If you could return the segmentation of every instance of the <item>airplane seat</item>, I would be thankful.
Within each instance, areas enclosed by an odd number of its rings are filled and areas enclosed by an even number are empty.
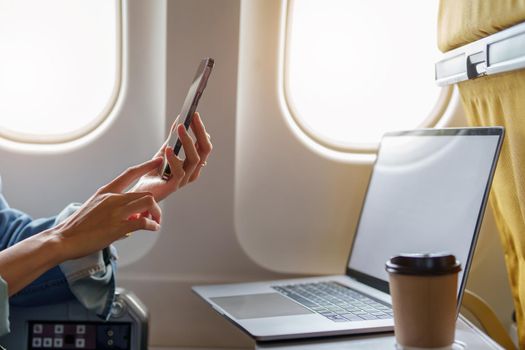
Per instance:
[[[525,234],[525,166],[525,119],[522,114],[525,109],[525,1],[504,0],[500,1],[468,0],[440,0],[438,27],[438,41],[440,50],[445,52],[443,59],[436,63],[436,82],[441,86],[457,84],[464,110],[469,123],[474,126],[505,126],[506,134],[497,170],[494,178],[490,200],[503,248],[516,313],[519,347],[525,349]]]
[[[10,314],[10,324],[11,332],[7,335],[0,338],[0,343],[8,349],[44,349],[48,348],[57,349],[82,349],[80,348],[103,350],[148,350],[148,314],[147,309],[134,293],[118,287],[111,315],[108,321],[102,320],[93,313],[84,308],[78,301],[74,300],[56,304],[36,307],[11,307]]]
[[[485,300],[470,290],[466,289],[464,293],[461,306],[473,315],[476,320],[481,324],[481,326],[490,337],[507,350],[512,350],[516,349],[512,339],[498,318],[494,311]]]

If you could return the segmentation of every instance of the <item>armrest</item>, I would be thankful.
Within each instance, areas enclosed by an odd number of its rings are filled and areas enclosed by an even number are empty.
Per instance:
[[[479,322],[488,335],[503,347],[508,350],[515,350],[516,348],[509,335],[497,317],[495,313],[485,300],[469,290],[465,290],[463,297],[462,306],[472,314]]]

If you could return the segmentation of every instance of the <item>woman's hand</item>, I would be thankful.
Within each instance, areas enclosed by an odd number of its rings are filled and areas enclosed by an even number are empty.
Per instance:
[[[161,210],[150,192],[124,192],[127,187],[139,178],[159,167],[162,162],[162,158],[156,158],[142,164],[128,169],[108,184],[102,187],[73,214],[66,220],[55,228],[55,232],[59,234],[59,239],[63,254],[62,259],[64,260],[82,257],[102,249],[131,232],[142,229],[156,231],[160,229],[161,217]]]
[[[183,161],[173,153],[173,149],[164,144],[154,157],[166,157],[171,170],[172,176],[169,180],[163,180],[159,174],[159,169],[152,170],[141,178],[131,191],[134,192],[151,192],[157,202],[161,201],[174,191],[190,182],[194,181],[199,177],[202,167],[206,165],[207,160],[212,150],[212,146],[209,136],[206,131],[199,114],[195,113],[191,124],[191,128],[196,137],[196,142],[194,143],[191,137],[182,124],[177,126],[178,118],[172,126],[172,132],[176,131],[181,141],[187,159]]]
[[[14,294],[30,283],[47,270],[67,260],[83,257],[102,249],[131,232],[142,229],[154,231],[159,230],[161,219],[161,211],[152,194],[147,192],[128,193],[124,192],[134,181],[157,168],[162,164],[162,158],[157,158],[128,169],[108,184],[99,189],[96,193],[83,204],[81,208],[60,224],[26,239],[0,252],[0,273],[8,285],[9,296]]]

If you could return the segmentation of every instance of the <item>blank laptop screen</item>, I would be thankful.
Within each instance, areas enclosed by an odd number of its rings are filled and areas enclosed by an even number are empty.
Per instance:
[[[463,269],[460,273],[458,287],[460,287],[464,271],[474,245],[478,223],[482,214],[485,197],[499,145],[501,130],[495,135],[480,135],[463,130],[456,135],[444,134],[426,134],[423,130],[420,135],[411,133],[388,134],[383,138],[365,200],[348,265],[349,269],[388,282],[388,276],[384,268],[386,260],[401,253],[450,252],[461,262]]]

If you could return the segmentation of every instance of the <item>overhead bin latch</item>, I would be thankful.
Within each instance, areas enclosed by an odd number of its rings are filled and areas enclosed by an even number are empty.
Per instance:
[[[482,76],[486,75],[487,71],[486,56],[486,52],[482,51],[468,56],[466,61],[467,69],[467,75],[469,79],[473,79]]]
[[[525,69],[525,21],[496,33],[492,34],[473,42],[454,49],[444,54],[441,60],[435,64],[435,80],[438,86],[445,86],[480,77],[502,73],[521,69]]]

